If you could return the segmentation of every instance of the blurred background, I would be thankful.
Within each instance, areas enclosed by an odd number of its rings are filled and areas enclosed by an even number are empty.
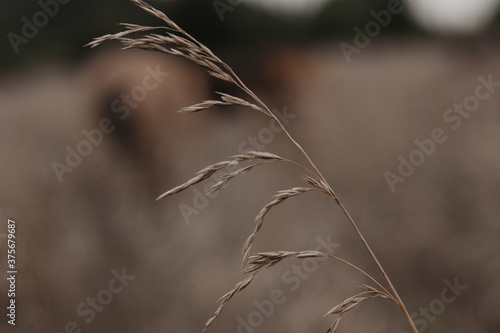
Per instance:
[[[92,1],[43,0],[2,3],[0,63],[0,277],[2,308],[9,304],[7,276],[7,218],[16,220],[16,327],[7,324],[6,312],[0,322],[0,332],[199,332],[216,308],[215,301],[243,278],[239,272],[241,245],[253,229],[253,218],[277,190],[305,185],[298,169],[274,163],[237,178],[215,196],[204,196],[205,183],[158,202],[156,196],[192,177],[196,171],[248,148],[268,151],[304,162],[303,158],[264,115],[248,110],[216,108],[194,115],[177,114],[176,110],[215,96],[214,91],[237,92],[186,61],[157,53],[119,50],[120,46],[111,42],[97,48],[83,47],[95,37],[121,31],[120,22],[161,26],[162,22],[125,0]],[[225,60],[262,99],[284,117],[287,128],[311,156],[353,216],[389,274],[422,332],[499,332],[500,261],[500,171],[499,59],[500,6],[497,0],[430,1],[224,0],[149,1]],[[265,272],[231,302],[207,332],[244,333],[262,332],[325,333],[335,318],[321,316],[349,296],[358,293],[358,285],[370,282],[357,272],[337,262],[287,260]],[[380,275],[338,207],[321,194],[308,194],[288,200],[270,212],[256,241],[255,251],[323,249],[351,261],[381,280]],[[373,299],[344,315],[340,332],[409,332],[408,324],[395,304]],[[436,127],[447,137],[426,155],[415,141],[428,143]],[[419,155],[414,167],[399,166]],[[269,305],[277,291],[280,302]]]

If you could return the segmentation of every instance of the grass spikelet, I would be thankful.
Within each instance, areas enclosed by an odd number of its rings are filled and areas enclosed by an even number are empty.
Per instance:
[[[241,291],[247,287],[252,281],[257,273],[257,271],[243,280],[237,283],[234,288],[224,295],[217,301],[221,303],[218,307],[214,314],[206,323],[202,332],[205,332],[206,330],[212,323],[220,314],[225,307],[235,294]]]
[[[361,232],[354,220],[305,150],[291,135],[277,116],[269,108],[236,74],[229,65],[216,56],[211,50],[186,32],[166,15],[142,0],[130,0],[136,5],[150,14],[162,20],[167,25],[162,27],[154,27],[131,24],[123,24],[125,30],[115,34],[109,34],[95,39],[87,45],[93,47],[110,40],[117,40],[123,45],[123,49],[139,49],[160,52],[170,55],[184,58],[196,65],[205,69],[208,75],[232,84],[244,94],[243,98],[220,92],[216,92],[222,99],[204,101],[181,109],[180,112],[191,113],[202,111],[214,106],[243,106],[266,115],[274,121],[291,143],[300,153],[306,163],[286,159],[272,153],[252,151],[233,156],[231,160],[215,163],[197,172],[195,177],[159,196],[157,200],[180,192],[210,177],[219,171],[229,166],[235,166],[243,162],[254,160],[262,160],[247,166],[242,166],[234,172],[226,172],[209,191],[214,191],[221,188],[234,178],[249,171],[255,167],[266,163],[279,161],[291,163],[303,169],[307,173],[303,178],[311,187],[295,187],[277,192],[272,201],[265,205],[255,218],[255,228],[243,246],[242,271],[249,275],[221,298],[215,314],[205,323],[204,332],[218,316],[234,295],[244,289],[251,283],[258,272],[277,264],[283,260],[290,257],[303,258],[322,256],[330,257],[342,262],[357,270],[376,284],[380,290],[365,284],[361,286],[363,292],[349,298],[326,313],[338,315],[328,332],[337,333],[343,315],[364,301],[375,298],[389,299],[395,303],[403,313],[414,333],[418,332],[401,298],[378,259]],[[263,252],[251,255],[254,239],[261,228],[265,217],[271,209],[287,199],[311,191],[319,191],[327,194],[342,211],[370,257],[378,269],[387,287],[369,274],[350,262],[330,254],[313,251],[304,251],[300,252],[286,251]]]
[[[209,178],[218,171],[228,167],[228,166],[237,164],[246,161],[256,159],[278,161],[289,161],[274,154],[266,152],[249,151],[244,154],[235,155],[232,157],[233,161],[224,161],[213,164],[197,172],[195,177],[184,183],[160,195],[156,200],[159,200],[166,197],[180,192],[188,188]],[[224,175],[219,182],[212,186],[208,193],[210,193],[224,186],[227,182],[233,178],[250,170],[255,167],[265,163],[256,163],[231,173]],[[215,185],[215,189],[212,189]]]
[[[373,287],[364,284],[359,287],[366,291],[356,295],[348,298],[327,312],[324,316],[336,314],[340,316],[334,321],[329,331],[333,333],[337,332],[341,319],[342,315],[348,312],[363,302],[367,300],[375,298],[388,299],[395,301],[393,297],[385,292],[382,292]]]
[[[244,289],[252,282],[254,278],[259,272],[276,264],[285,259],[293,257],[302,259],[312,257],[335,257],[329,254],[317,251],[303,251],[299,252],[285,251],[278,251],[274,252],[268,252],[258,253],[250,257],[249,264],[241,273],[250,274],[246,278],[239,282],[228,292],[217,301],[221,302],[214,314],[206,323],[203,332],[209,327],[216,318],[220,315],[222,311],[229,302],[236,294]]]
[[[226,175],[221,176],[218,182],[212,186],[210,188],[207,194],[210,194],[216,191],[217,191],[226,185],[229,181],[237,176],[245,173],[249,171],[255,167],[259,165],[265,164],[267,162],[259,162],[261,163],[256,163],[237,170],[237,171],[230,173],[224,174]]]
[[[328,333],[335,333],[337,332],[341,322],[342,316],[340,315],[334,322],[330,328],[327,332]]]
[[[287,199],[291,197],[299,195],[303,193],[317,190],[312,188],[296,187],[291,189],[278,191],[273,200],[264,206],[258,214],[255,219],[255,227],[253,232],[247,239],[242,249],[243,258],[242,263],[242,268],[246,265],[250,255],[253,245],[254,240],[257,234],[260,230],[263,224],[264,218],[272,208],[278,205]]]
[[[213,175],[217,171],[226,167],[234,162],[231,161],[224,161],[217,163],[213,164],[197,172],[197,176],[196,176],[185,183],[174,188],[166,192],[159,196],[156,200],[159,200],[170,195],[178,193],[208,178]]]
[[[211,107],[219,105],[223,105],[225,106],[229,105],[227,102],[223,101],[208,100],[188,107],[181,108],[178,112],[183,113],[187,113],[203,111]]]
[[[303,251],[299,252],[289,251],[276,251],[272,252],[263,252],[255,254],[249,257],[248,265],[241,271],[244,273],[248,273],[257,272],[263,269],[271,267],[277,264],[283,260],[288,258],[295,257],[301,259],[313,257],[330,257],[331,255],[327,253],[316,251]]]

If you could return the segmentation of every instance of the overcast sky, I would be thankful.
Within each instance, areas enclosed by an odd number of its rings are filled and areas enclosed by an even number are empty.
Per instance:
[[[402,0],[405,4],[418,23],[428,30],[446,33],[473,31],[487,25],[493,17],[495,11],[499,4],[500,0]],[[301,13],[316,10],[323,3],[328,0],[246,0],[274,10],[283,10]]]
[[[455,31],[462,32],[473,31],[487,26],[493,18],[497,9],[499,4],[499,0],[413,0],[409,5],[410,11],[418,22],[427,28],[447,33]]]

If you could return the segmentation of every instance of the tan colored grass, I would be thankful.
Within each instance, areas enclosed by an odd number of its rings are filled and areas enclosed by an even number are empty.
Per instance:
[[[273,200],[264,206],[258,214],[255,219],[256,224],[254,230],[250,236],[249,236],[244,244],[242,251],[243,256],[242,265],[243,269],[247,263],[250,256],[254,241],[264,222],[264,218],[272,208],[278,205],[287,199],[291,197],[296,196],[311,191],[317,191],[317,189],[302,187],[298,187],[290,189],[278,191]]]
[[[275,114],[243,82],[225,62],[220,59],[208,48],[186,32],[163,13],[141,0],[130,0],[139,7],[163,21],[167,26],[149,27],[123,23],[125,31],[97,38],[87,45],[94,47],[108,40],[117,40],[123,44],[123,49],[135,48],[163,53],[184,58],[205,69],[209,75],[232,84],[241,90],[247,98],[240,98],[226,93],[218,92],[220,99],[204,101],[194,105],[183,108],[180,112],[190,113],[203,111],[213,106],[244,106],[253,111],[261,112],[275,121],[289,140],[301,153],[307,161],[307,165],[267,152],[250,152],[233,156],[232,160],[215,163],[201,170],[191,179],[159,196],[158,200],[180,192],[208,178],[229,166],[241,166],[237,171],[225,173],[208,191],[216,191],[221,189],[232,179],[269,162],[284,162],[291,163],[301,168],[306,173],[301,179],[313,187],[298,186],[287,190],[278,191],[273,200],[264,206],[255,218],[256,224],[254,230],[243,246],[242,273],[249,275],[219,299],[220,304],[214,314],[207,322],[203,330],[204,332],[220,314],[231,299],[249,285],[258,273],[288,258],[303,258],[324,256],[336,259],[354,268],[374,282],[381,290],[364,284],[360,287],[365,291],[347,299],[326,313],[337,316],[329,330],[333,333],[337,332],[343,315],[364,301],[375,298],[391,300],[399,306],[414,333],[418,332],[404,304],[382,266],[351,216],[317,167],[306,152],[290,134]],[[287,199],[311,191],[317,191],[327,195],[339,206],[379,270],[388,288],[357,266],[341,258],[328,254],[315,251],[305,251],[301,252],[285,251],[267,252],[251,254],[254,241],[263,224],[264,219],[271,209],[277,206]],[[246,167],[238,164],[253,160],[260,160]]]

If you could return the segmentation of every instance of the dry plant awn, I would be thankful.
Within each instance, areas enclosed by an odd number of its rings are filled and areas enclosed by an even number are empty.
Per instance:
[[[213,164],[199,171],[194,178],[162,194],[158,200],[177,193],[209,178],[216,172],[229,166],[240,167],[236,171],[224,174],[208,191],[211,192],[219,190],[234,178],[264,164],[276,162],[291,163],[305,171],[303,179],[310,187],[301,186],[278,191],[271,201],[265,205],[255,218],[255,228],[244,244],[242,251],[242,273],[248,276],[238,283],[227,293],[219,299],[220,303],[214,315],[205,323],[204,332],[220,314],[233,296],[248,286],[258,273],[288,258],[329,257],[340,261],[354,268],[370,279],[377,287],[366,285],[359,286],[364,291],[353,296],[328,311],[325,315],[337,315],[329,331],[333,333],[337,332],[341,321],[342,315],[364,301],[374,298],[389,299],[399,306],[411,327],[414,333],[418,332],[404,304],[388,276],[352,218],[322,174],[302,147],[293,138],[276,115],[249,89],[227,64],[217,57],[211,50],[187,33],[163,13],[141,0],[130,0],[136,5],[165,22],[167,26],[157,27],[142,26],[131,24],[122,24],[127,29],[122,32],[97,38],[88,45],[94,47],[108,40],[118,40],[124,45],[123,49],[134,48],[160,52],[185,58],[197,65],[206,69],[209,75],[234,85],[246,94],[248,100],[218,92],[219,100],[208,100],[182,109],[178,112],[189,113],[202,111],[213,106],[243,106],[262,113],[275,121],[294,146],[300,151],[307,161],[307,166],[268,152],[252,151],[233,156],[230,160]],[[253,243],[263,224],[266,214],[274,207],[288,199],[312,191],[319,191],[330,197],[342,210],[382,275],[388,288],[360,268],[341,258],[327,253],[315,251],[289,252],[285,251],[267,252],[252,254]],[[137,37],[130,37],[138,33],[143,33],[162,30],[164,34],[152,33],[144,34]],[[243,163],[252,163],[244,167]]]

